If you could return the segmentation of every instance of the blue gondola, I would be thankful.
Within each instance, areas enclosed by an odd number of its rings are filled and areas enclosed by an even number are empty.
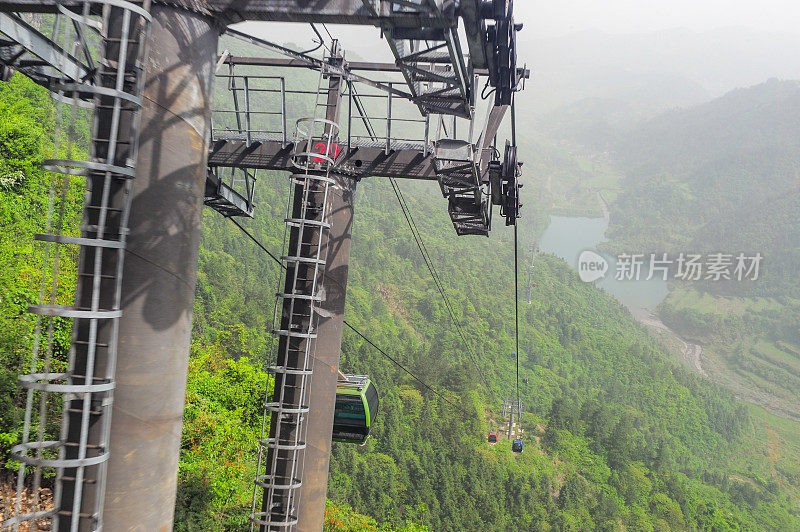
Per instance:
[[[514,440],[512,444],[512,451],[516,453],[522,453],[523,451],[523,440],[519,439],[518,440]]]

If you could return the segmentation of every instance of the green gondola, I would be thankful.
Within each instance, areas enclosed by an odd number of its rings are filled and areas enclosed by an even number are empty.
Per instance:
[[[370,429],[378,412],[379,400],[377,391],[368,376],[346,375],[338,381],[334,416],[333,435],[333,441],[357,443],[364,443],[369,435]]]

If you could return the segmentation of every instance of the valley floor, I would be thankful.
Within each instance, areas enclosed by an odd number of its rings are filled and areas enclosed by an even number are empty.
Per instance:
[[[682,338],[674,331],[668,327],[658,318],[653,316],[638,320],[642,323],[653,329],[658,331],[668,338],[668,344],[672,344],[677,343],[683,356],[683,362],[694,371],[705,377],[709,376],[702,366],[701,356],[703,349],[701,345],[687,341]]]

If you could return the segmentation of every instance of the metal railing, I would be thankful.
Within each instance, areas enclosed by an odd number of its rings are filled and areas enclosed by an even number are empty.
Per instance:
[[[365,92],[357,90],[355,84],[350,82],[344,95],[348,102],[347,133],[347,147],[351,147],[358,141],[367,141],[380,142],[388,155],[395,143],[407,142],[421,145],[426,156],[429,152],[431,119],[430,115],[419,118],[408,118],[418,114],[418,108],[407,100],[395,96],[391,91]],[[399,84],[394,82],[384,82],[390,89]]]
[[[255,136],[279,135],[284,146],[287,144],[286,81],[282,76],[240,75],[234,74],[234,64],[229,64],[229,74],[217,74],[217,79],[224,79],[231,97],[232,109],[222,108],[214,109],[212,115],[212,139],[235,133],[243,136],[248,147],[252,144]],[[311,93],[311,91],[300,91],[294,90],[293,94]],[[274,101],[271,95],[276,95],[278,102]]]
[[[227,90],[216,95],[217,103],[212,115],[212,140],[241,140],[249,147],[255,143],[267,140],[278,140],[285,146],[293,142],[287,135],[287,125],[307,113],[317,95],[316,91],[291,88],[285,76],[275,76],[235,73],[236,64],[228,61],[228,72],[217,74],[218,81],[224,82]],[[346,116],[341,119],[342,129],[340,138],[347,143],[340,147],[350,149],[366,143],[380,142],[387,154],[400,144],[406,143],[420,146],[426,156],[430,153],[432,140],[431,135],[439,119],[449,124],[457,121],[456,117],[437,115],[420,116],[418,107],[412,102],[394,94],[391,89],[405,84],[398,81],[386,81],[382,83],[391,90],[387,91],[349,80],[343,95],[347,102]],[[444,132],[455,131],[445,124]]]

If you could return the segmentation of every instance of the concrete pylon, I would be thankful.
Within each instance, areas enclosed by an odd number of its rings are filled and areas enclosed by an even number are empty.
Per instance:
[[[355,180],[342,176],[335,176],[337,183],[331,188],[331,226],[323,288],[325,298],[320,305],[320,315],[312,381],[309,403],[311,407],[308,417],[307,442],[302,472],[303,484],[301,501],[298,514],[299,520],[297,530],[301,532],[320,532],[323,524],[332,440],[332,436],[344,316],[346,289],[348,277],[354,208]]]
[[[153,18],[137,164],[122,285],[122,317],[119,324],[117,383],[112,418],[103,528],[110,531],[166,531],[172,529],[195,288],[209,141],[212,91],[219,30],[210,18],[177,8],[154,4],[151,10]]]

